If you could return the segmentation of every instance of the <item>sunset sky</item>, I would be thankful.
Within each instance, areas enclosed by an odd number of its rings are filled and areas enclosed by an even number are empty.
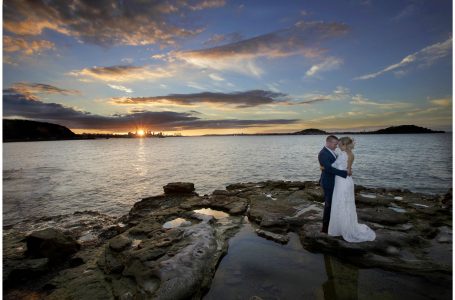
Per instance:
[[[10,118],[20,118],[61,124],[77,132],[104,132],[123,133],[141,128],[148,130],[182,134],[292,132],[308,128],[331,130],[368,130],[403,124],[413,124],[433,129],[452,130],[452,0],[381,0],[235,1],[223,0],[171,1],[123,0],[35,1],[3,0],[3,116]]]

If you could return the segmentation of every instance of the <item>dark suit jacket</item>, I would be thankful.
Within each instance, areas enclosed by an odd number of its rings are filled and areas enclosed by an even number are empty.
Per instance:
[[[321,186],[325,189],[329,189],[333,190],[335,182],[335,175],[345,178],[347,177],[347,171],[337,169],[331,166],[333,162],[335,162],[336,159],[332,154],[325,146],[319,153],[318,158],[320,165],[324,167],[324,169],[321,174],[320,182]]]

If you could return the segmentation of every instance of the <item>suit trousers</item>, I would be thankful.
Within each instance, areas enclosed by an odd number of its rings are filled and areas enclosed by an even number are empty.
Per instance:
[[[324,206],[323,219],[323,223],[324,225],[328,225],[330,220],[331,208],[333,192],[334,187],[331,188],[323,188],[324,196]]]

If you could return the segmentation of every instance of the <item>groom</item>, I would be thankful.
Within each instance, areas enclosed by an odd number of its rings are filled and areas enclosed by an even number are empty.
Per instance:
[[[334,161],[335,163],[336,157],[335,150],[337,146],[338,142],[338,137],[331,135],[326,138],[326,144],[319,153],[318,158],[320,166],[322,171],[319,183],[322,186],[324,195],[324,203],[323,224],[321,232],[327,233],[330,219],[331,208],[332,198],[335,182],[335,175],[345,178],[349,175],[347,171],[337,169],[331,166]]]

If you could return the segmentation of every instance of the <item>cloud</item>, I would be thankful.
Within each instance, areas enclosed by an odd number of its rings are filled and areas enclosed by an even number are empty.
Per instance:
[[[280,93],[279,86],[279,84],[275,82],[276,83],[270,83],[266,84],[269,90],[274,91],[272,92]]]
[[[195,89],[205,91],[203,90],[207,90],[207,88],[197,83],[193,82],[189,82],[185,85],[188,87]]]
[[[187,113],[167,111],[154,112],[150,111],[136,110],[129,114],[119,114],[108,116],[95,115],[88,112],[78,110],[55,103],[45,103],[34,97],[30,97],[26,95],[9,93],[4,90],[3,103],[3,111],[4,117],[19,117],[56,123],[66,126],[73,129],[89,129],[127,131],[133,130],[137,126],[141,126],[151,130],[164,130],[169,131],[199,129],[226,129],[260,127],[287,124],[294,124],[300,121],[296,119],[282,119],[248,120],[230,119],[212,120],[202,119],[196,116],[201,114],[191,112]]]
[[[49,41],[45,40],[36,40],[28,41],[24,39],[20,38],[14,38],[10,36],[5,35],[3,38],[3,50],[6,52],[18,52],[24,55],[30,55],[39,54],[47,50],[51,50],[55,49],[55,44]]]
[[[123,58],[122,57],[121,62],[128,64],[132,64],[134,61],[134,59],[133,58],[125,57],[127,58]]]
[[[389,66],[377,72],[368,74],[354,78],[356,80],[362,80],[371,79],[390,71],[403,68],[410,65],[416,64],[420,67],[428,67],[435,63],[438,60],[450,54],[451,54],[452,44],[452,37],[443,42],[437,43],[424,48],[421,50],[405,57],[398,63]]]
[[[201,32],[201,28],[191,28],[185,27],[181,24],[191,24],[190,20],[185,21],[189,12],[193,11],[223,6],[225,2],[218,0],[184,1],[177,0],[159,1],[127,0],[129,1],[106,0],[102,1],[84,0],[61,1],[57,0],[39,1],[7,0],[3,6],[4,30],[11,33],[24,36],[34,36],[41,35],[46,29],[55,31],[76,38],[82,42],[106,46],[117,45],[136,45],[159,44],[163,46],[175,44],[176,39],[195,35]]]
[[[192,4],[191,3],[187,3],[188,7],[193,10],[201,10],[211,8],[221,7],[225,5],[225,1],[223,0],[205,0],[201,1],[196,1],[196,3]]]
[[[302,55],[308,57],[319,57],[325,50],[320,47],[320,43],[325,40],[343,35],[348,31],[348,27],[340,23],[310,22],[304,22],[302,21],[297,23],[292,27],[232,43],[221,46],[206,49],[191,51],[184,51],[170,52],[171,59],[177,59],[199,68],[205,68],[219,70],[228,70],[255,76],[258,77],[264,73],[256,64],[255,59],[262,57],[271,58],[287,57],[293,55]]]
[[[4,64],[8,64],[13,66],[17,66],[18,64],[16,60],[11,56],[7,55],[4,55],[3,58],[3,62]]]
[[[411,111],[407,112],[406,115],[409,116],[417,116],[421,115],[432,114],[436,112],[441,110],[441,108],[439,107],[432,107],[430,108],[418,109]]]
[[[325,60],[320,63],[312,66],[306,73],[306,76],[311,77],[315,76],[318,73],[331,70],[337,69],[344,62],[340,59],[335,57],[327,57]]]
[[[225,35],[221,34],[214,34],[210,39],[203,43],[206,46],[214,46],[219,45],[225,43],[233,43],[241,41],[243,38],[241,34],[237,32],[233,32],[235,33],[230,33]]]
[[[219,74],[212,73],[210,75],[209,73],[209,77],[213,80],[218,81],[222,81],[226,80],[219,75]]]
[[[372,106],[381,108],[386,109],[398,109],[402,108],[409,107],[408,103],[399,102],[391,103],[381,103],[372,101],[367,98],[366,98],[359,94],[356,95],[352,97],[352,101],[350,101],[350,103],[355,105]]]
[[[351,97],[349,89],[342,86],[337,86],[336,89],[329,94],[311,93],[306,94],[302,96],[298,96],[293,98],[300,99],[302,100],[295,102],[293,103],[295,104],[311,104],[324,101],[337,101],[349,99]]]
[[[415,3],[410,3],[398,14],[396,16],[391,19],[394,21],[399,21],[403,19],[407,18],[415,14],[418,10],[417,4]]]
[[[430,100],[430,104],[431,103],[438,106],[447,107],[451,106],[452,100],[448,98],[443,98],[439,99],[434,99]]]
[[[286,103],[287,94],[261,90],[252,90],[250,91],[229,93],[213,92],[206,92],[190,94],[172,94],[165,96],[144,97],[112,98],[114,104],[135,104],[153,104],[153,103],[189,106],[204,103],[202,104],[221,105],[231,105],[237,108],[245,108],[268,104],[282,104]]]
[[[23,94],[29,96],[39,94],[49,94],[70,95],[80,95],[80,91],[75,90],[63,89],[56,87],[51,85],[38,83],[33,83],[19,82],[14,84],[9,88],[3,91],[7,93]]]
[[[133,90],[123,86],[119,85],[108,84],[108,86],[112,88],[113,89],[114,89],[126,92],[127,93],[132,93],[133,91]]]
[[[70,72],[69,75],[80,77],[83,79],[91,78],[92,79],[104,81],[123,82],[135,81],[140,80],[155,80],[161,78],[166,78],[172,76],[173,72],[169,70],[165,70],[161,68],[153,68],[150,66],[142,66],[117,65],[115,66],[105,67],[101,67],[85,68],[81,70],[75,70]]]

